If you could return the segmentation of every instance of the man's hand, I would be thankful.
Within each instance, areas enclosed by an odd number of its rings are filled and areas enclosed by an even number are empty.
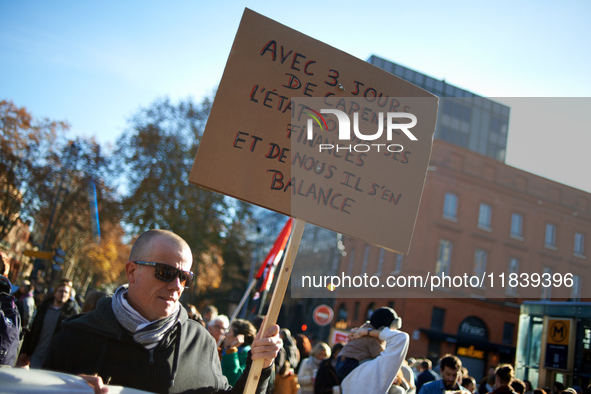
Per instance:
[[[243,334],[240,334],[236,335],[232,343],[229,344],[228,347],[233,347],[237,348],[244,344],[245,340],[244,341],[244,336]]]
[[[365,336],[370,336],[369,331],[373,329],[363,326],[357,329],[352,329],[349,335],[349,340],[357,339],[362,337]]]
[[[279,335],[280,329],[278,325],[274,325],[266,331],[261,338],[259,333],[251,345],[251,354],[253,360],[260,359],[264,359],[264,363],[263,367],[266,368],[272,365],[275,357],[283,346],[283,343]]]
[[[84,379],[89,385],[93,387],[95,394],[99,394],[108,393],[109,389],[105,386],[101,377],[97,375],[90,375],[80,374],[78,376]]]

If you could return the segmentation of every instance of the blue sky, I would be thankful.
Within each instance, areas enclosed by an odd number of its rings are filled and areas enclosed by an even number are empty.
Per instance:
[[[94,135],[102,143],[113,143],[126,128],[126,119],[158,98],[169,97],[174,101],[191,96],[197,101],[212,93],[220,80],[244,7],[248,7],[268,17],[364,60],[372,53],[486,97],[591,97],[591,25],[588,20],[591,13],[591,1],[507,1],[484,2],[472,1],[353,1],[327,2],[228,1],[213,2],[180,0],[105,1],[97,2],[65,0],[61,1],[3,0],[0,5],[0,99],[11,99],[19,106],[25,106],[35,116],[67,121],[72,125],[71,135]],[[579,99],[571,106],[570,124],[558,126],[555,120],[560,115],[551,108],[541,109],[535,125],[531,119],[520,123],[516,110],[512,111],[506,164],[591,192],[590,121],[586,118],[591,100]]]

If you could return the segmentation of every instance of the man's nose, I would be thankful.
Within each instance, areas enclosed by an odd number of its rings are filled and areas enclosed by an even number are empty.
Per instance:
[[[183,284],[182,284],[180,279],[178,275],[170,282],[169,283],[169,288],[173,288],[177,290],[183,290],[184,288]]]

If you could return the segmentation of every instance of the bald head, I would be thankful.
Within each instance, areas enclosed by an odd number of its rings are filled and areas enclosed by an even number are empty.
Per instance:
[[[190,271],[193,260],[190,248],[182,238],[172,232],[164,230],[149,230],[141,235],[133,245],[129,260],[126,264],[126,272],[129,284],[127,296],[127,300],[131,306],[145,318],[152,322],[171,315],[178,310],[178,303],[184,289],[184,284],[179,273]],[[174,268],[163,270],[162,265]]]
[[[135,242],[132,248],[129,259],[131,261],[151,261],[150,257],[154,255],[155,249],[159,245],[165,244],[190,252],[190,248],[186,241],[176,234],[168,230],[152,229],[141,234]]]

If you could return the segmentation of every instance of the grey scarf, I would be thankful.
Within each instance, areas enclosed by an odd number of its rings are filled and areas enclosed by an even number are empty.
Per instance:
[[[127,284],[118,288],[115,292],[112,298],[112,308],[119,323],[128,331],[133,334],[134,340],[145,347],[146,349],[150,349],[157,345],[157,343],[163,339],[166,334],[175,324],[178,320],[180,310],[177,303],[177,308],[172,314],[165,318],[151,322],[139,314],[127,301],[125,296],[128,290]]]

